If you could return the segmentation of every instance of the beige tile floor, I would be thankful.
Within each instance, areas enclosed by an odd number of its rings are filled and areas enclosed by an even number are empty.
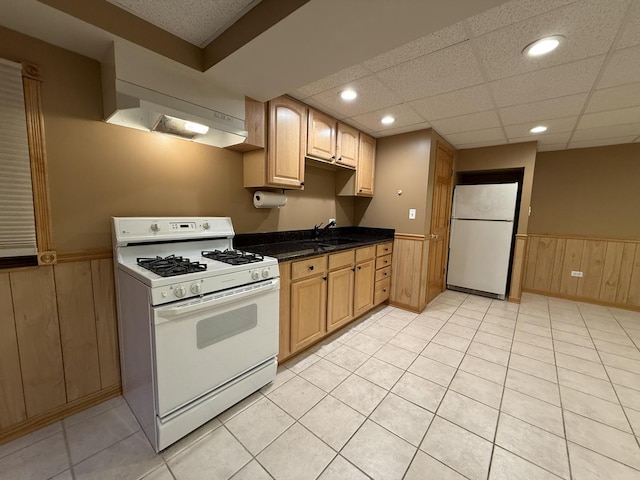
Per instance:
[[[384,306],[279,369],[277,380],[156,456],[122,398],[114,399],[0,447],[0,479],[145,479],[149,480],[228,479],[426,479],[640,479],[640,313],[525,294],[521,306],[449,291],[442,294],[420,315]]]

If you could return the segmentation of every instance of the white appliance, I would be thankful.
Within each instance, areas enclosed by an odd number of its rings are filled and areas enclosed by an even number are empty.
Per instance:
[[[114,254],[123,395],[156,451],[160,451],[274,379],[277,365],[279,322],[279,271],[276,259],[232,250],[234,233],[230,218],[120,218],[113,218]]]
[[[514,220],[518,189],[518,183],[455,186],[454,191],[451,225],[449,260],[447,278],[447,288],[485,295],[501,299],[505,299],[514,226]]]

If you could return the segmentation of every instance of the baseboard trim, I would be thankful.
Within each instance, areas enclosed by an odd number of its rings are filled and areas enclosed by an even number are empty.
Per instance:
[[[548,296],[551,297],[569,300],[582,302],[591,304],[617,308],[634,311],[640,311],[640,306],[637,306],[612,302],[606,302],[589,298],[570,295],[559,293],[543,291],[523,287],[522,292]]]
[[[100,403],[121,394],[121,385],[117,384],[89,395],[65,404],[52,410],[34,417],[25,420],[0,431],[0,445],[8,442],[14,439],[29,433]]]

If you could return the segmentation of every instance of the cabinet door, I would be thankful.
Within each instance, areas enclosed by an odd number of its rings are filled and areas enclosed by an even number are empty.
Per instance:
[[[356,265],[355,273],[354,294],[354,318],[365,312],[373,307],[374,295],[375,263],[373,259]]]
[[[354,128],[342,123],[338,123],[337,136],[337,146],[336,151],[337,159],[337,163],[346,166],[356,168],[358,158],[359,138],[360,132]]]
[[[375,157],[376,139],[361,132],[359,142],[359,152],[357,169],[356,174],[356,195],[361,196],[372,196],[374,187],[374,177]]]
[[[307,148],[306,152],[308,156],[332,162],[336,160],[336,137],[337,121],[333,118],[319,111],[309,108],[308,119],[308,135]]]
[[[350,321],[353,317],[353,301],[354,269],[351,265],[345,268],[328,273],[327,328],[327,330],[331,331],[341,326]]]
[[[307,117],[306,106],[287,97],[279,97],[269,102],[268,153],[267,184],[277,186],[282,186],[291,188],[302,187],[304,183],[304,157],[306,152],[307,130]]]
[[[326,300],[327,284],[325,276],[317,276],[291,283],[291,351],[292,353],[312,343],[323,336],[326,331]]]

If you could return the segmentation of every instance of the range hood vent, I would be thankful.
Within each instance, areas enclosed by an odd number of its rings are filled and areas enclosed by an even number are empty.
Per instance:
[[[247,133],[244,128],[245,106],[244,96],[220,87],[205,74],[191,69],[128,42],[117,40],[110,48],[101,64],[104,114],[105,122],[147,131],[157,131],[174,135],[196,142],[219,147],[227,147],[245,142]],[[192,122],[209,128],[206,133],[181,132],[179,123]]]

